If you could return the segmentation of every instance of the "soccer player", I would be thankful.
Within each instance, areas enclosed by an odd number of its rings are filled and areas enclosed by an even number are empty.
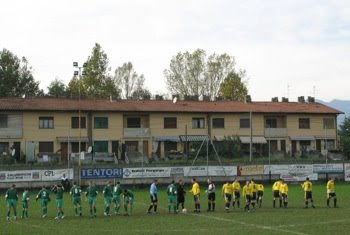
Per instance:
[[[81,194],[82,190],[81,190],[80,186],[76,185],[75,181],[74,183],[73,181],[73,185],[70,191],[71,199],[73,203],[75,210],[75,216],[82,216]]]
[[[237,202],[237,206],[239,209],[240,205],[240,196],[241,186],[238,180],[236,178],[235,180],[232,184],[234,194],[233,207],[235,207],[235,203]]]
[[[148,213],[150,214],[153,207],[154,209],[154,213],[157,213],[157,204],[158,200],[157,195],[157,180],[155,179],[154,178],[153,182],[150,187],[150,198],[151,202],[149,207],[148,209]]]
[[[195,213],[199,213],[200,211],[200,187],[198,183],[194,177],[192,180],[192,189],[189,191],[193,194],[194,202],[194,207],[195,207],[194,211]]]
[[[314,202],[312,196],[312,183],[310,182],[308,177],[307,176],[306,180],[301,186],[303,189],[305,193],[304,197],[305,199],[305,208],[308,208],[309,199],[310,201],[313,209],[314,207],[315,209]]]
[[[54,186],[51,191],[55,193],[56,195],[56,200],[57,216],[56,215],[55,219],[63,219],[64,217],[64,213],[62,208],[63,206],[63,201],[64,187],[61,185],[54,185]]]
[[[125,189],[123,193],[124,199],[124,204],[125,214],[126,216],[130,216],[132,214],[132,210],[134,198],[134,195],[131,190]]]
[[[39,192],[36,197],[36,202],[39,198],[41,202],[42,212],[43,213],[42,218],[46,218],[47,217],[48,209],[47,207],[49,202],[50,202],[50,192],[44,185],[41,190]]]
[[[207,211],[209,212],[211,211],[215,211],[215,201],[216,197],[215,190],[215,184],[210,180],[212,179],[208,179],[207,181],[208,185],[207,194],[208,192],[208,207]]]
[[[173,179],[171,183],[167,188],[168,202],[168,209],[170,214],[172,207],[174,211],[174,213],[177,213],[176,198],[177,194],[177,190],[175,185],[175,181]]]
[[[288,186],[284,180],[282,178],[280,185],[279,190],[283,204],[284,208],[287,208],[288,202]]]
[[[7,212],[7,220],[10,220],[11,208],[13,209],[14,217],[13,217],[15,221],[17,218],[17,214],[16,209],[18,198],[18,194],[16,189],[16,185],[14,183],[6,192],[5,197],[7,204],[8,211]]]
[[[274,183],[272,187],[273,195],[273,208],[275,208],[276,199],[280,199],[279,200],[280,207],[282,207],[282,202],[279,190],[281,182],[281,179],[277,180],[279,181],[274,182]]]
[[[228,181],[224,184],[223,183],[222,190],[222,194],[224,197],[225,204],[225,208],[226,212],[229,212],[229,210],[232,199],[233,192],[233,188],[232,184]]]
[[[179,205],[181,205],[182,209],[182,211],[185,207],[184,208],[185,197],[186,191],[184,189],[184,182],[181,180],[180,179],[177,185],[177,212],[179,209]]]
[[[87,198],[90,209],[90,217],[96,217],[96,211],[97,213],[96,206],[96,198],[98,194],[98,192],[96,188],[92,183],[93,182],[89,182],[89,185],[87,189],[86,190],[85,194]]]
[[[243,191],[242,189],[243,196],[244,196],[246,200],[246,204],[244,208],[244,211],[250,212],[250,207],[251,201],[253,194],[253,189],[251,183],[250,185],[250,181],[246,181],[245,187],[244,185],[243,187]]]
[[[254,181],[254,180],[253,178],[250,182],[250,186],[252,187],[253,191],[253,193],[251,203],[252,204],[253,208],[255,208],[257,200],[257,189],[256,185]]]
[[[105,207],[104,214],[106,216],[110,216],[110,206],[112,202],[113,193],[112,192],[112,186],[111,186],[112,184],[110,180],[104,188],[103,191],[104,199],[104,203]]]
[[[22,214],[21,218],[28,218],[28,214],[29,202],[29,193],[28,189],[24,189],[24,191],[22,195]]]
[[[334,208],[338,207],[337,206],[337,200],[335,190],[334,184],[335,180],[335,177],[331,178],[327,183],[327,207],[329,207],[331,197],[332,199],[333,197],[334,203]]]
[[[263,184],[256,184],[257,192],[257,203],[259,206],[260,209],[262,205],[262,201],[264,192],[264,188]]]
[[[115,215],[119,215],[120,214],[119,210],[120,212],[120,203],[121,205],[120,198],[121,194],[123,193],[122,188],[120,184],[120,182],[117,182],[113,189],[113,197],[112,201],[115,205]]]

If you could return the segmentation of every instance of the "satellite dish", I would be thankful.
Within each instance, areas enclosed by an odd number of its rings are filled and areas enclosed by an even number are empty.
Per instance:
[[[11,154],[12,157],[15,156],[16,150],[14,149],[12,149]]]
[[[92,146],[89,146],[88,149],[88,153],[91,153],[92,151]]]
[[[173,101],[174,105],[177,101],[177,97],[174,97]]]

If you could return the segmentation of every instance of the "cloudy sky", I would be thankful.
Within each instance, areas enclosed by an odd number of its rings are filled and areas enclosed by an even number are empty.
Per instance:
[[[39,1],[1,0],[0,26],[0,49],[7,48],[19,56],[26,56],[34,70],[35,78],[41,81],[41,88],[46,88],[50,82],[57,77],[67,82],[71,79],[73,71],[72,61],[84,62],[88,57],[95,42],[99,42],[108,55],[112,72],[124,62],[131,61],[134,65],[137,72],[145,74],[147,87],[154,93],[166,93],[166,87],[162,71],[169,65],[170,58],[179,51],[192,51],[198,48],[206,50],[208,54],[213,52],[229,54],[235,56],[238,67],[246,70],[249,77],[248,86],[253,100],[269,100],[273,96],[289,96],[292,101],[301,95],[312,95],[328,101],[335,98],[342,99],[350,99],[350,0],[331,1],[317,0],[175,0],[120,0],[65,0]]]

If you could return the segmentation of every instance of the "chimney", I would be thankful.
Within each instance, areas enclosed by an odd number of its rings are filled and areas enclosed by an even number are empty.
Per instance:
[[[156,95],[155,98],[157,100],[163,100],[163,96],[159,95]]]
[[[285,97],[282,97],[282,102],[287,102],[285,103],[289,102],[289,99]]]
[[[298,96],[298,102],[301,103],[305,103],[305,99],[304,96],[300,96],[299,98]]]
[[[270,100],[273,102],[279,102],[278,97],[274,97]]]
[[[250,95],[246,95],[245,99],[245,103],[251,103],[251,96]]]
[[[307,101],[308,99],[308,103],[315,103],[315,98],[310,96],[309,95]]]

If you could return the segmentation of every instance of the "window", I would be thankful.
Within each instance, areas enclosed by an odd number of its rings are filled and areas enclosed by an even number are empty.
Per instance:
[[[138,152],[138,148],[139,144],[138,141],[125,141],[125,144],[127,152]]]
[[[324,118],[323,121],[323,128],[326,129],[334,129],[335,127],[334,119],[332,118]]]
[[[79,117],[72,117],[71,120],[71,128],[74,129],[79,128]],[[86,128],[86,117],[82,117],[81,116],[80,121],[81,128]]]
[[[334,150],[335,148],[335,141],[333,140],[326,140],[326,144],[325,142],[324,147],[326,150]]]
[[[55,152],[53,150],[53,142],[39,142],[39,152],[42,153],[51,153]]]
[[[250,119],[248,118],[241,118],[240,121],[240,128],[250,128]]]
[[[278,151],[278,141],[276,140],[270,140],[269,143],[270,147],[269,145],[270,149],[270,153],[271,151],[272,153]]]
[[[42,129],[53,129],[54,127],[54,118],[52,117],[39,117],[39,128]]]
[[[215,128],[225,128],[225,123],[224,118],[213,118],[212,121],[212,127]]]
[[[2,114],[0,114],[0,128],[7,128],[8,124],[8,115]]]
[[[203,118],[192,118],[192,128],[195,129],[201,129],[205,128],[205,119]]]
[[[108,152],[108,141],[94,141],[94,152],[97,152],[104,153]]]
[[[72,153],[79,153],[79,142],[72,142],[71,144],[72,150],[71,149]],[[80,152],[85,151],[86,151],[86,142],[82,142],[80,143],[81,145],[80,150],[82,151]]]
[[[299,121],[299,129],[310,129],[310,119],[308,118],[300,118]]]
[[[94,120],[94,128],[97,129],[107,129],[108,127],[108,117],[95,117]]]
[[[265,124],[266,128],[277,128],[277,119],[269,118],[267,120],[266,118]]]
[[[1,153],[6,152],[6,154],[9,150],[9,143],[7,142],[0,142],[0,154],[3,154]]]
[[[141,118],[137,117],[131,117],[127,118],[127,128],[141,128]]]
[[[176,129],[177,127],[177,118],[175,117],[165,117],[164,120],[164,128],[167,129]]]
[[[175,142],[164,142],[164,151],[167,152],[177,151],[177,143]]]

